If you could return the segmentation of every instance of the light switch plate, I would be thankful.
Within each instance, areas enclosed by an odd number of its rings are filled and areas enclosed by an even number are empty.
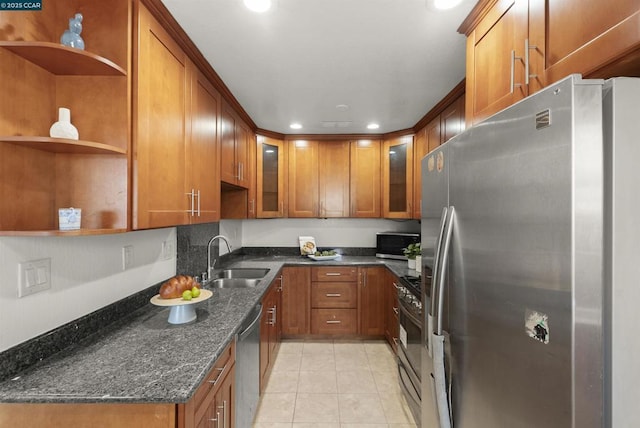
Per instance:
[[[51,259],[49,258],[41,259],[19,263],[19,276],[18,297],[24,297],[51,288]]]
[[[123,271],[128,269],[132,267],[133,266],[134,258],[134,249],[133,245],[127,245],[123,247],[122,248],[122,269]]]

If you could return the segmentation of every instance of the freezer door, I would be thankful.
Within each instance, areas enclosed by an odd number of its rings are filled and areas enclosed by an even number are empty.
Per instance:
[[[599,346],[602,335],[601,279],[602,275],[602,81],[582,81],[578,76],[572,76],[488,119],[449,143],[450,190],[449,203],[456,212],[446,293],[448,313],[443,326],[451,342],[445,345],[452,404],[452,425],[458,428],[487,428],[506,427],[533,428],[602,427],[602,350]]]
[[[422,213],[421,226],[422,270],[422,299],[424,319],[423,337],[421,351],[421,399],[422,427],[429,428],[435,428],[440,427],[436,406],[434,377],[433,373],[432,348],[433,311],[432,306],[433,297],[432,285],[437,279],[436,268],[435,264],[437,260],[436,253],[444,231],[444,220],[447,216],[449,175],[448,158],[448,145],[444,144],[433,151],[423,158],[421,166],[422,176]],[[427,281],[427,267],[432,271],[431,281]]]

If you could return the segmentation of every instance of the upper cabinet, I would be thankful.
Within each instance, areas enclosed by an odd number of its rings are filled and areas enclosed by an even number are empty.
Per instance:
[[[359,140],[350,142],[350,216],[357,218],[381,218],[381,154],[382,142],[379,140]]]
[[[413,136],[404,136],[384,141],[382,155],[382,192],[383,214],[383,218],[396,218],[407,219],[412,217],[413,195]]]
[[[350,155],[350,145],[349,141],[324,141],[319,145],[318,156],[319,154],[318,169],[318,197],[319,217],[349,217],[349,209],[350,194],[349,189]]]
[[[305,140],[288,141],[288,217],[318,217],[318,142]]]
[[[136,153],[133,172],[134,194],[134,229],[171,226],[214,221],[220,218],[220,192],[217,163],[218,155],[218,118],[220,114],[220,95],[189,59],[184,52],[145,7],[141,5],[139,9],[139,45],[137,49],[137,69],[135,98],[137,107],[134,129]]]
[[[610,77],[624,75],[637,76],[640,69],[640,38],[637,31],[640,26],[640,0],[618,0],[611,2],[596,0],[530,0],[530,31],[536,38],[535,44],[539,46],[547,46],[541,68],[547,82],[552,83],[572,73],[581,73],[588,77]]]
[[[594,0],[480,0],[458,30],[467,35],[467,95],[466,112],[467,124],[475,123],[544,87],[574,73],[578,73],[588,77],[605,78],[623,75],[637,76],[640,69],[640,40],[637,29],[640,25],[640,0],[621,0],[613,2]]]
[[[413,207],[412,219],[421,219],[422,200],[421,189],[421,168],[422,159],[430,152],[445,142],[462,132],[465,128],[465,107],[464,80],[455,88],[431,111],[425,116],[425,120],[431,120],[415,134],[414,140],[414,154]]]
[[[222,113],[221,152],[221,160],[220,164],[221,174],[221,180],[226,183],[245,188],[249,187],[251,175],[249,160],[250,145],[252,140],[252,133],[248,126],[244,123],[237,116],[230,106],[225,101]]]
[[[467,30],[466,81],[467,124],[473,124],[503,109],[528,95],[529,90],[525,80],[525,56],[530,54],[524,50],[528,42],[528,0],[491,0],[478,3],[492,4],[480,20],[475,23],[475,27]]]
[[[129,1],[117,0],[112,2],[87,2],[81,9],[92,30],[82,34],[87,50],[80,50],[59,45],[59,37],[65,28],[63,23],[78,11],[75,2],[54,2],[37,12],[5,12],[0,15],[0,26],[7,31],[0,32],[0,169],[0,235],[78,235],[120,232],[128,229],[128,157],[130,145],[129,67],[131,31],[130,22],[132,7]],[[78,129],[79,139],[50,138],[49,129],[58,119],[58,110],[61,106],[71,110],[71,123]],[[59,232],[58,208],[82,208],[81,230]]]
[[[296,140],[289,142],[289,149],[288,153],[289,161],[289,194],[288,213],[289,217],[349,217],[349,141],[322,141]]]
[[[258,135],[256,149],[257,158],[256,175],[256,218],[272,218],[285,217],[285,209],[284,204],[285,200],[286,170],[286,153],[284,141]]]

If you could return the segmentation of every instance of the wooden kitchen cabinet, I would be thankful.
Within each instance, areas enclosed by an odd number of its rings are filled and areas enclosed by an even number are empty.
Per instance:
[[[319,197],[319,211],[318,215],[321,217],[349,217],[350,207],[349,175],[350,167],[350,146],[349,141],[323,141],[319,147],[318,175]]]
[[[537,72],[544,73],[544,80],[550,84],[572,73],[580,73],[587,77],[605,78],[619,76],[640,76],[640,38],[637,31],[640,26],[640,0],[620,0],[612,2],[605,2],[597,0],[529,0],[530,36],[534,45],[538,46],[540,61]]]
[[[288,211],[289,217],[349,217],[349,172],[350,168],[349,153],[349,141],[317,141],[299,140],[289,143],[289,206]]]
[[[386,273],[384,289],[385,296],[385,338],[396,354],[397,352],[397,345],[399,337],[399,302],[397,289],[399,281],[395,275],[387,271]]]
[[[139,32],[137,88],[136,152],[133,174],[135,192],[134,205],[134,228],[139,229],[216,221],[220,219],[220,193],[218,172],[216,167],[218,156],[218,120],[220,109],[220,95],[189,59],[184,52],[145,7],[141,5],[139,9]],[[160,66],[164,73],[156,72]]]
[[[465,21],[459,30],[467,35],[466,74],[466,104],[467,124],[471,125],[503,109],[528,95],[528,88],[525,82],[525,42],[528,38],[528,0],[499,0],[479,2],[474,11],[482,4],[488,9],[472,23]]]
[[[185,168],[188,182],[187,191],[191,192],[193,200],[189,205],[191,211],[189,218],[191,224],[220,221],[220,184],[218,161],[219,157],[218,132],[221,96],[202,73],[194,69],[194,74],[191,80],[192,84],[192,105],[190,119],[191,128],[190,139],[188,143],[187,161]]]
[[[282,327],[281,315],[282,275],[279,275],[272,283],[262,300],[262,310],[260,334],[260,392],[264,391],[276,358],[279,345],[281,339]]]
[[[284,337],[305,335],[310,333],[310,318],[311,268],[302,266],[300,267],[291,267],[287,266],[282,269],[282,294],[281,298],[282,306],[281,314],[282,324],[282,336]]]
[[[257,160],[256,175],[256,199],[257,203],[256,208],[256,218],[271,218],[286,217],[285,205],[286,185],[286,180],[287,174],[286,169],[287,161],[286,163],[287,155],[284,141],[262,136],[258,136],[257,141],[256,155]]]
[[[318,178],[318,141],[297,140],[289,142],[288,147],[288,217],[318,217],[318,201],[319,197]]]
[[[235,366],[235,342],[231,342],[220,355],[198,389],[187,403],[141,403],[137,404],[119,403],[0,403],[0,426],[10,426],[14,428],[46,427],[51,428],[84,427],[123,428],[201,428],[215,426],[231,428],[234,426]],[[221,422],[214,426],[216,418]]]
[[[234,423],[235,409],[234,405],[235,379],[235,342],[232,342],[220,355],[200,386],[196,391],[190,401],[184,404],[177,404],[177,428],[189,428],[193,427],[200,428],[215,426],[233,427]]]
[[[384,218],[398,218],[407,219],[412,217],[413,209],[413,136],[404,136],[384,141],[382,155],[382,198],[383,208],[382,212]]]
[[[414,169],[413,192],[413,209],[412,218],[417,219],[421,219],[422,201],[422,188],[421,184],[422,160],[427,154],[445,142],[462,132],[465,128],[465,97],[464,93],[455,98],[450,102],[442,107],[438,114],[433,117],[430,122],[416,133],[414,139]],[[450,94],[456,94],[457,88],[456,87]]]
[[[84,35],[87,51],[59,45],[60,17],[72,17],[77,11],[77,5],[69,2],[55,2],[36,12],[3,12],[0,21],[5,32],[0,32],[0,167],[0,198],[3,202],[0,207],[0,235],[85,235],[122,232],[128,229],[128,155],[130,151],[129,104],[129,89],[131,74],[129,67],[131,31],[130,22],[132,2],[117,0],[108,4],[99,2],[84,4],[82,12],[87,16],[101,16],[105,19],[90,22],[93,30]],[[71,109],[71,122],[79,130],[79,140],[49,138],[49,127],[58,120],[58,107]],[[62,232],[58,230],[58,209],[71,206],[82,209],[81,230]]]
[[[357,285],[358,271],[357,267],[341,266],[311,267],[311,333],[321,335],[355,335],[358,331],[357,317],[358,299]]]
[[[221,181],[244,188],[248,188],[251,174],[249,162],[249,146],[251,142],[251,130],[236,114],[228,104],[224,101],[221,118],[222,122],[221,141],[220,147],[221,155],[220,167],[221,173]]]
[[[385,293],[386,287],[387,269],[384,267],[358,267],[358,274],[359,312],[359,334],[365,336],[383,336],[385,332],[385,302],[387,294]]]
[[[586,77],[606,78],[623,75],[640,76],[640,40],[637,29],[640,24],[640,0],[622,0],[614,2],[604,2],[597,0],[482,0],[476,5],[458,31],[467,35],[467,97],[466,108],[467,124],[475,123],[552,83],[574,73],[579,73]]]
[[[359,140],[350,142],[350,217],[357,218],[381,218],[381,152],[382,142],[379,140]]]

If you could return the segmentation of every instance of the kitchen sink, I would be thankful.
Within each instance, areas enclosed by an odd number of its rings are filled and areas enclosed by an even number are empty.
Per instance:
[[[212,280],[219,279],[260,279],[264,277],[271,269],[265,268],[230,268],[213,272],[211,278]]]
[[[232,278],[225,277],[221,278],[216,278],[207,283],[207,286],[211,288],[249,288],[257,286],[261,279],[257,278]]]

